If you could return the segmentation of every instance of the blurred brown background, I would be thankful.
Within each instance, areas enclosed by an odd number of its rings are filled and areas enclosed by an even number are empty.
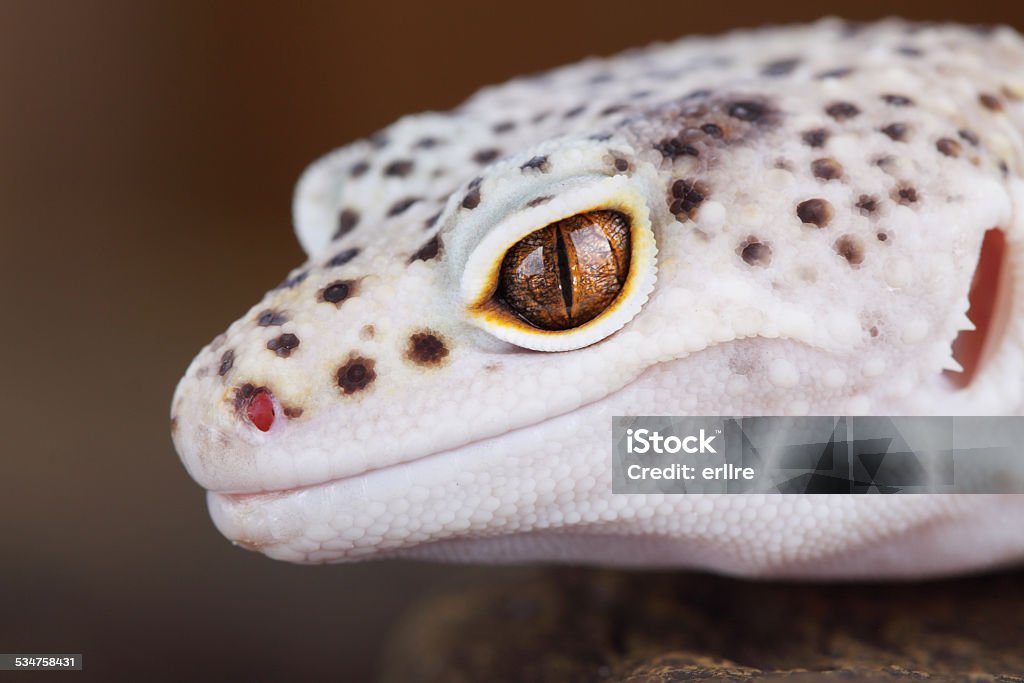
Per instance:
[[[374,673],[379,645],[403,609],[424,592],[531,571],[390,563],[332,567],[292,567],[231,547],[209,523],[202,493],[181,468],[168,437],[168,409],[173,386],[196,350],[230,323],[303,258],[290,230],[290,189],[305,164],[332,148],[372,132],[405,113],[452,107],[482,85],[584,57],[690,33],[815,18],[827,10],[816,2],[701,4],[674,1],[558,3],[548,1],[319,4],[49,1],[0,1],[0,320],[3,357],[0,514],[0,652],[83,652],[90,679],[110,680],[114,672],[171,680],[211,678],[363,680]],[[896,13],[915,18],[1010,23],[1024,29],[1024,5],[859,2],[830,10],[858,20]]]

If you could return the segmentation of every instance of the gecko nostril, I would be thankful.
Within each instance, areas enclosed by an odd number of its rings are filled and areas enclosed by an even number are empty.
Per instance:
[[[262,432],[267,432],[273,425],[276,415],[276,410],[271,392],[264,388],[257,388],[250,384],[246,384],[236,389],[235,400],[235,405],[238,410],[243,413],[250,423]]]

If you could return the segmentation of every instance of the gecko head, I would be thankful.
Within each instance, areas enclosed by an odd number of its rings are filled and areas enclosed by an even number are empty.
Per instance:
[[[1013,299],[1007,238],[1013,202],[1005,161],[986,145],[986,136],[926,105],[924,83],[831,63],[772,72],[714,88],[697,87],[720,79],[707,71],[669,75],[650,62],[668,58],[657,52],[584,65],[483,93],[451,113],[406,117],[371,140],[357,142],[316,162],[300,180],[295,201],[296,231],[310,259],[198,355],[179,385],[172,408],[175,444],[190,474],[207,489],[214,519],[228,538],[293,561],[338,561],[372,554],[500,559],[528,557],[605,559],[599,542],[570,551],[545,537],[578,529],[612,536],[645,496],[611,500],[610,417],[616,414],[825,414],[1001,411],[1021,396],[999,378],[1020,363],[1019,348],[1005,342]],[[986,307],[981,342],[968,340],[972,277]],[[965,116],[981,127],[1004,123],[982,100]],[[971,362],[969,382],[956,373],[955,341]],[[561,99],[540,111],[535,103],[557,91]]]

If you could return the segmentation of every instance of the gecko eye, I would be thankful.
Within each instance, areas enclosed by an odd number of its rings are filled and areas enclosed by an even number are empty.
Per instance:
[[[552,224],[525,237],[507,251],[502,261],[496,298],[526,322],[542,330],[567,330],[589,322],[607,309],[619,295],[626,280],[630,264],[630,223],[627,216],[617,211],[595,211],[575,215]]]
[[[655,284],[657,250],[645,193],[640,185],[621,175],[595,179],[587,178],[543,188],[547,195],[519,197],[520,207],[498,221],[479,226],[472,223],[461,224],[458,239],[445,240],[461,282],[461,298],[468,321],[497,338],[525,348],[543,351],[564,351],[578,349],[600,341],[623,327],[639,312]]]

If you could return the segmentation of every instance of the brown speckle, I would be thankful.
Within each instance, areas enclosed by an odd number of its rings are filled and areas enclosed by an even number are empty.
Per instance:
[[[960,143],[953,139],[944,137],[939,139],[936,143],[936,147],[939,152],[946,156],[953,157],[958,157],[961,152],[961,147]]]
[[[358,223],[360,216],[358,212],[350,208],[346,208],[339,213],[337,230],[334,234],[332,239],[338,239],[352,231]]]
[[[913,204],[919,202],[919,196],[917,191],[914,187],[906,185],[901,185],[894,189],[892,193],[893,200],[905,205]]]
[[[322,290],[319,295],[319,301],[339,305],[354,293],[356,282],[349,280],[340,280],[331,283]]]
[[[744,262],[751,266],[765,267],[771,263],[772,251],[769,245],[761,242],[757,238],[750,236],[738,247],[737,252],[740,255]]]
[[[301,417],[304,411],[303,408],[295,406],[286,406],[282,405],[282,410],[285,416],[291,419],[295,419]]]
[[[888,105],[901,107],[913,105],[913,100],[905,96],[897,94],[882,94],[881,99]]]
[[[338,267],[346,264],[355,258],[360,252],[359,248],[354,247],[339,252],[326,263],[326,267]]]
[[[980,140],[976,133],[968,129],[962,129],[958,131],[958,135],[964,140],[973,146],[979,146]]]
[[[979,95],[979,102],[988,110],[998,112],[1003,110],[1003,105],[1000,99],[995,95],[988,93],[983,93]]]
[[[723,131],[721,127],[713,123],[706,123],[701,126],[701,131],[713,138],[719,139],[723,137]]]
[[[375,336],[375,327],[372,325],[366,325],[361,328],[360,333],[360,338],[364,341],[372,340]]]
[[[813,148],[822,148],[827,141],[829,136],[828,131],[822,128],[818,128],[803,132],[801,138],[805,144]]]
[[[363,160],[352,165],[349,170],[350,177],[356,178],[360,177],[366,173],[369,169],[370,165],[367,161]]]
[[[486,149],[479,150],[474,154],[473,159],[476,163],[485,164],[492,162],[500,156],[501,152],[499,149],[493,148],[488,148]]]
[[[833,180],[841,178],[843,174],[843,167],[839,162],[831,158],[821,158],[813,161],[811,167],[813,175],[817,178],[825,180]]]
[[[855,205],[862,215],[869,215],[875,212],[878,207],[878,202],[876,197],[866,194],[862,194]]]
[[[629,170],[630,165],[627,159],[619,157],[615,157],[613,163],[615,170],[620,173],[624,173]]]
[[[262,327],[279,326],[288,321],[287,316],[273,309],[264,309],[259,315],[257,319],[258,326]]]
[[[851,103],[841,101],[832,103],[826,107],[825,112],[835,120],[841,122],[854,118],[860,114],[860,109]]]
[[[708,189],[703,183],[679,179],[672,183],[669,199],[669,207],[671,212],[679,218],[688,217],[692,219],[708,194]]]
[[[479,204],[481,200],[481,193],[479,187],[475,187],[466,194],[461,203],[462,207],[468,210],[475,209]]]
[[[351,358],[336,371],[336,381],[343,394],[350,395],[363,390],[376,379],[374,360],[359,356],[355,356]]]
[[[738,101],[729,105],[727,109],[729,116],[745,122],[756,122],[765,118],[768,113],[768,109],[761,103],[754,101]]]
[[[798,217],[803,223],[812,224],[820,228],[828,225],[834,215],[834,211],[831,203],[824,199],[820,198],[812,198],[802,202],[797,206],[796,213]]]
[[[232,349],[228,349],[222,354],[219,365],[218,372],[219,376],[223,376],[227,374],[227,372],[231,370],[233,366],[235,358],[235,353]]]
[[[761,75],[773,77],[785,76],[793,72],[800,62],[799,58],[789,58],[775,61],[765,64],[761,71]]]
[[[384,169],[384,173],[386,176],[397,177],[406,177],[414,169],[414,163],[410,160],[397,160],[388,164]]]
[[[881,242],[885,242],[887,241],[889,237],[887,233],[885,232],[881,232],[881,231],[876,234],[876,239]]]
[[[844,235],[837,239],[834,245],[836,253],[846,259],[849,264],[854,266],[862,263],[864,259],[864,249],[859,240],[852,236],[848,235]]]
[[[435,235],[416,251],[417,252],[410,257],[409,262],[411,263],[418,260],[425,261],[435,258],[439,252],[439,238]]]
[[[406,352],[406,358],[421,366],[439,366],[450,353],[443,339],[432,331],[423,331],[411,334]]]
[[[892,123],[882,128],[880,131],[894,141],[904,141],[908,131],[908,127],[902,123]]]
[[[550,169],[550,164],[547,156],[535,156],[523,164],[520,169],[524,171],[531,170],[535,170],[546,174]]]
[[[667,138],[654,145],[654,149],[658,151],[664,158],[673,160],[681,156],[699,156],[698,150],[691,145],[684,143],[677,138]]]
[[[399,215],[404,212],[414,204],[421,200],[417,197],[409,197],[397,201],[388,209],[387,216],[391,217]]]
[[[291,355],[292,351],[300,345],[300,339],[295,335],[288,332],[268,341],[266,345],[267,349],[275,352],[280,357],[287,358]]]
[[[879,334],[879,330],[877,326],[871,326],[869,330],[869,335],[873,338],[877,337]]]

